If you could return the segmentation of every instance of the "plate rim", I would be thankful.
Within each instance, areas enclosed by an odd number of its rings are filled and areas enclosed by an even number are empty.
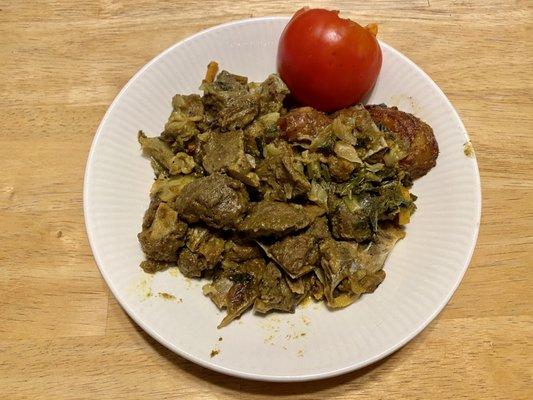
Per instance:
[[[104,124],[112,113],[123,94],[138,78],[145,71],[168,53],[180,46],[212,31],[232,26],[267,21],[288,21],[291,17],[283,16],[267,16],[235,20],[213,26],[195,33],[177,42],[159,53],[140,68],[128,81],[117,94],[103,116],[93,138],[86,162],[83,186],[83,209],[86,232],[93,257],[100,273],[114,297],[128,316],[150,336],[162,345],[180,356],[205,368],[234,377],[260,381],[277,382],[300,382],[330,378],[363,368],[384,358],[398,350],[409,342],[430,324],[440,313],[448,303],[460,284],[470,264],[477,242],[481,218],[482,201],[481,182],[477,160],[473,163],[476,191],[475,208],[475,228],[470,238],[472,244],[469,250],[466,262],[452,287],[431,315],[400,341],[390,346],[382,352],[364,360],[331,371],[298,375],[271,375],[245,372],[225,367],[199,358],[176,346],[161,336],[130,307],[124,298],[120,296],[110,277],[106,273],[101,259],[95,246],[94,229],[89,206],[89,186],[92,165],[95,150],[101,138]],[[405,55],[379,39],[380,46],[384,47],[404,60],[417,70],[449,105],[454,116],[458,122],[466,141],[470,141],[468,133],[456,109],[442,90],[431,78],[426,72]]]

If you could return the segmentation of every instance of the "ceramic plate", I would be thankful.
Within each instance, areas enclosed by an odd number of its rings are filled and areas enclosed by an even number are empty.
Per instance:
[[[333,376],[363,367],[388,355],[412,339],[442,310],[459,284],[468,265],[475,245],[480,218],[480,181],[475,157],[467,157],[463,150],[468,137],[460,118],[442,91],[422,70],[402,54],[382,42],[383,68],[368,103],[385,103],[415,114],[433,127],[440,149],[437,165],[428,175],[416,181],[412,191],[418,196],[416,213],[407,228],[407,237],[398,243],[385,265],[387,277],[374,294],[364,296],[348,308],[332,312],[323,305],[311,303],[292,314],[271,314],[263,318],[250,312],[226,328],[216,329],[223,315],[201,291],[202,282],[188,280],[173,270],[151,276],[144,274],[139,267],[143,255],[137,240],[153,177],[149,161],[142,156],[137,139],[137,131],[141,129],[153,136],[159,134],[171,110],[171,99],[174,94],[197,92],[208,61],[217,60],[222,68],[258,81],[275,71],[277,42],[289,18],[258,18],[221,25],[196,34],[166,50],[143,67],[124,87],[111,105],[97,131],[88,157],[84,186],[84,208],[87,231],[95,259],[107,284],[126,312],[151,336],[180,355],[207,368],[245,378],[276,381],[300,381]]]

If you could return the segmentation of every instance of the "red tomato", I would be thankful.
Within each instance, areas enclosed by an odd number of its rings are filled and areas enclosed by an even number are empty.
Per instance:
[[[294,97],[301,103],[323,111],[330,112],[358,103],[374,86],[382,64],[382,53],[375,35],[377,31],[376,25],[370,25],[365,28],[351,20],[339,18],[338,11],[304,8],[295,13],[283,32],[279,42],[277,61],[278,72],[291,91]]]

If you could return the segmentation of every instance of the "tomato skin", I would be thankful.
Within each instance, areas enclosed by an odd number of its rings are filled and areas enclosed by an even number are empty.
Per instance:
[[[278,72],[291,91],[292,95],[301,103],[322,111],[331,112],[358,103],[374,86],[382,64],[382,54],[378,41],[369,30],[350,20],[339,18],[338,12],[321,9],[304,9],[298,11],[289,22],[282,34],[278,45],[277,64]]]

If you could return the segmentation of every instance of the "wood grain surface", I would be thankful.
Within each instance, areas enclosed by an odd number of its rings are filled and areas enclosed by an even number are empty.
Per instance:
[[[533,248],[533,46],[531,2],[527,0],[420,0],[326,1],[192,0],[156,1],[144,0],[44,1],[2,0],[0,4],[0,279],[0,399],[133,399],[137,398],[250,399],[281,397],[305,399],[531,399],[533,362],[532,288]],[[334,379],[296,384],[274,384],[240,380],[203,369],[171,353],[140,330],[119,307],[100,276],[86,238],[82,208],[83,173],[92,137],[109,104],[129,78],[154,56],[177,41],[210,26],[237,19],[267,15],[288,15],[305,4],[342,10],[345,15],[364,23],[379,22],[380,37],[420,65],[449,96],[462,118],[474,144],[481,173],[483,196],[482,224],[474,257],[463,281],[447,307],[430,326],[400,351],[370,367]]]

